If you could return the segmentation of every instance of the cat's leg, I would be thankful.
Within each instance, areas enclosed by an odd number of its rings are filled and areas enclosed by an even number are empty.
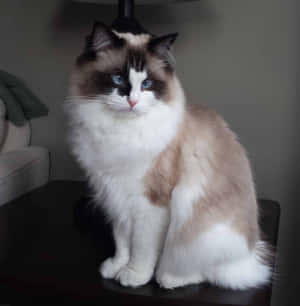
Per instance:
[[[156,279],[160,286],[164,288],[170,289],[191,284],[195,284],[203,282],[205,280],[199,265],[199,260],[198,255],[201,249],[201,246],[195,243],[193,239],[190,240],[182,239],[181,232],[189,230],[188,224],[193,215],[193,208],[196,199],[202,196],[201,184],[194,185],[193,183],[188,180],[183,180],[173,191],[170,206],[170,222],[163,250],[156,273]]]
[[[171,289],[188,285],[202,283],[205,279],[198,261],[197,254],[199,250],[198,246],[191,242],[184,244],[179,243],[174,240],[172,241],[169,240],[165,247],[156,272],[156,279],[160,286],[167,289]],[[196,250],[198,247],[198,251]]]
[[[131,252],[128,264],[119,271],[117,278],[123,286],[128,286],[135,287],[143,285],[149,282],[153,275],[154,269],[161,251],[165,237],[168,220],[168,213],[166,208],[156,207],[149,203],[147,203],[148,206],[147,211],[143,211],[140,215],[138,211],[134,217],[131,241]]]
[[[116,249],[114,257],[108,258],[101,264],[100,268],[100,272],[103,278],[109,279],[114,278],[121,268],[125,266],[129,262],[130,248],[130,232],[131,230],[129,224],[126,224],[114,222],[113,225],[113,235],[115,243],[115,249]]]
[[[206,280],[212,283],[231,288],[238,288],[239,284],[245,283],[245,279],[251,279],[250,274],[246,275],[251,269],[246,267],[249,262],[248,258],[250,254],[246,238],[241,234],[233,230],[226,220],[222,223],[212,224],[202,231],[192,232],[191,224],[188,222],[182,227],[180,222],[173,222],[176,218],[173,211],[173,218],[170,223],[165,246],[156,276],[157,280],[161,287],[169,289],[202,282]],[[253,263],[252,268],[256,268]],[[184,235],[182,236],[183,231],[185,231]],[[241,277],[237,278],[238,274]],[[180,238],[185,237],[185,239]]]

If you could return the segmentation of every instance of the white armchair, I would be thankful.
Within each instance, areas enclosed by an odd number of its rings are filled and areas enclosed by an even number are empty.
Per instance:
[[[6,109],[4,103],[0,98],[0,205],[12,200],[31,190],[47,183],[49,179],[49,153],[47,149],[42,147],[30,146],[31,130],[30,123],[28,120],[26,124],[20,127],[16,126],[9,121],[5,120]]]

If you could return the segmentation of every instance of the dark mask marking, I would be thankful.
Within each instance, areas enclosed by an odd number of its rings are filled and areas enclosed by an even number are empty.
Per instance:
[[[138,72],[142,72],[144,70],[146,63],[145,54],[143,50],[135,49],[131,49],[128,51],[127,60],[127,72],[129,75],[129,71],[130,69],[134,69]]]
[[[80,90],[82,95],[85,95],[91,97],[95,96],[99,94],[110,95],[113,90],[113,83],[110,74],[103,72],[98,71],[94,71],[80,86]]]
[[[152,79],[152,81],[151,92],[152,90],[154,94],[157,99],[159,99],[163,97],[166,91],[166,85],[164,81]]]

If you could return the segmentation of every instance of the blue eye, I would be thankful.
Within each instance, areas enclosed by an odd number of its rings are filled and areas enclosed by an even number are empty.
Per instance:
[[[122,76],[120,75],[112,75],[112,79],[115,84],[118,85],[122,85],[124,82],[124,80]]]
[[[149,79],[145,79],[142,83],[142,89],[149,89],[152,85],[152,81]]]

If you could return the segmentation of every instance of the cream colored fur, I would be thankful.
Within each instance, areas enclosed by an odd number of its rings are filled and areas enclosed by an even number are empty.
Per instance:
[[[116,249],[115,256],[106,260],[100,267],[101,277],[117,279],[122,285],[135,287],[145,284],[155,275],[157,281],[163,288],[172,288],[207,281],[227,288],[242,289],[261,285],[269,281],[271,270],[262,258],[267,248],[260,238],[257,220],[257,207],[253,182],[249,163],[245,152],[223,120],[213,112],[202,108],[191,111],[186,107],[184,93],[178,80],[175,75],[169,80],[172,91],[169,102],[157,101],[148,96],[143,109],[143,95],[139,97],[141,111],[137,113],[131,112],[119,113],[98,102],[95,98],[90,100],[79,95],[76,82],[77,78],[73,78],[67,110],[70,116],[71,128],[70,137],[74,154],[85,171],[93,188],[97,202],[101,205],[112,223]],[[132,79],[141,75],[133,72]],[[134,44],[132,35],[129,43]]]

